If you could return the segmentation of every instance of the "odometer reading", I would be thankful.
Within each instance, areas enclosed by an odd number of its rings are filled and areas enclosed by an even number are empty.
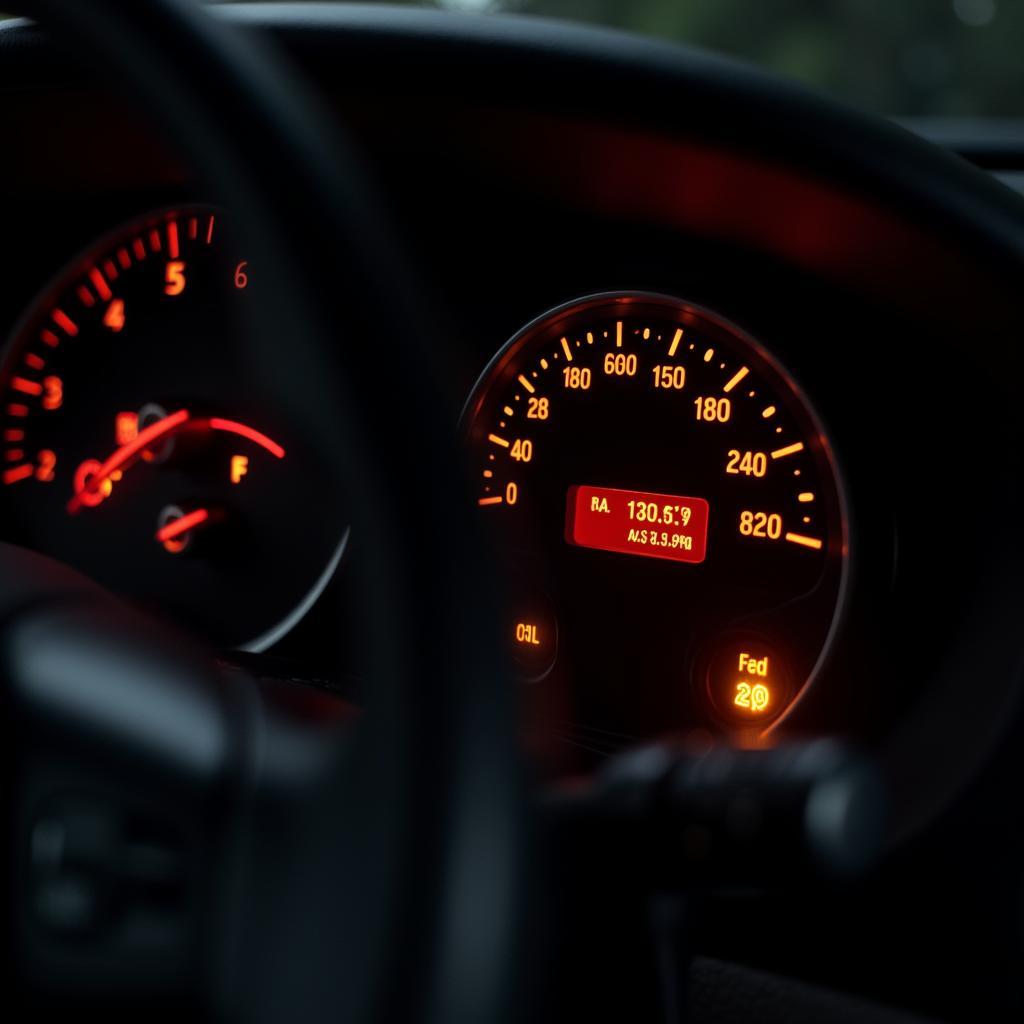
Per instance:
[[[558,702],[594,733],[576,744],[589,749],[692,725],[763,729],[780,718],[813,678],[826,649],[840,603],[848,548],[841,488],[822,426],[791,378],[759,343],[716,314],[668,297],[615,293],[582,300],[554,311],[524,329],[495,358],[469,399],[463,429],[478,472],[477,503],[507,553],[517,609],[543,609],[549,632],[557,626],[558,647],[544,686],[566,688]],[[771,665],[771,679],[752,675],[749,665]]]
[[[709,513],[708,501],[701,499],[587,486],[574,486],[568,491],[566,537],[570,542],[579,546],[699,564],[705,558]]]

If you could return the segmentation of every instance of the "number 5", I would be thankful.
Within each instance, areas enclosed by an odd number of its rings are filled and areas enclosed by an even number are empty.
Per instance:
[[[164,291],[167,296],[175,296],[179,295],[184,291],[186,286],[185,265],[184,261],[169,261],[166,266],[165,281]]]

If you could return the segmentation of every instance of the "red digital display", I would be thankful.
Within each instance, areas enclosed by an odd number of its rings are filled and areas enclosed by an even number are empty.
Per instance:
[[[710,505],[705,499],[636,491],[578,485],[569,488],[567,499],[566,539],[575,545],[609,551],[690,563],[701,563],[705,558]]]

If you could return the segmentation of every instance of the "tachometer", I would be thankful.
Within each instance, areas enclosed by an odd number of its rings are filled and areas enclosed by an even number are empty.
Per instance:
[[[675,299],[645,294],[612,294],[586,298],[554,311],[528,326],[499,353],[473,392],[464,415],[464,430],[475,464],[478,504],[507,552],[511,581],[508,644],[522,676],[543,682],[569,742],[593,752],[657,733],[702,724],[761,732],[780,719],[816,674],[837,617],[849,554],[843,493],[833,457],[818,419],[791,378],[756,341],[717,314]]]
[[[242,344],[259,275],[237,248],[222,214],[208,207],[193,207],[159,213],[125,225],[82,255],[47,288],[23,319],[7,347],[0,377],[3,405],[2,517],[5,537],[66,561],[120,594],[173,615],[219,644],[260,649],[282,633],[312,601],[339,557],[343,530],[332,497],[321,492],[319,471],[304,443],[240,373],[234,354]]]

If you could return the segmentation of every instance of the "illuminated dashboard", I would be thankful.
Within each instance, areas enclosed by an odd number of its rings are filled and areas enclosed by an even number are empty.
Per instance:
[[[922,721],[963,730],[963,677],[951,666],[978,584],[1006,567],[997,553],[1013,547],[1004,512],[1019,483],[1011,457],[1024,431],[1016,407],[1021,312],[1014,286],[963,255],[908,198],[883,191],[842,141],[811,152],[797,125],[766,130],[754,111],[730,111],[729,126],[699,103],[682,114],[670,88],[651,89],[646,61],[626,90],[596,56],[575,74],[506,24],[499,45],[480,21],[451,19],[428,46],[415,11],[365,31],[341,9],[263,12],[254,8],[225,15],[269,22],[365,154],[412,261],[422,271],[448,392],[435,396],[466,456],[471,502],[504,571],[480,582],[503,598],[509,665],[522,697],[530,743],[544,771],[560,776],[596,769],[609,755],[656,736],[755,743],[795,735],[841,734],[883,751],[905,778],[915,750],[941,748],[944,733],[921,737]],[[321,492],[323,438],[309,438],[236,367],[251,297],[269,285],[232,230],[230,202],[209,206],[210,197],[130,108],[51,53],[29,50],[4,66],[11,158],[1,170],[12,202],[5,225],[12,260],[0,296],[4,436],[0,516],[2,537],[57,556],[134,601],[198,630],[232,662],[360,702],[363,684],[349,627],[359,598],[349,560],[370,555],[349,532],[345,498]],[[993,682],[971,695],[968,743],[906,787],[908,807],[931,787],[941,803],[981,751],[1014,675],[973,655],[971,669]],[[386,351],[361,387],[390,404]],[[339,302],[338,344],[375,345],[372,332],[355,338]],[[377,81],[396,44],[406,46],[402,74]],[[395,425],[413,451],[422,438],[395,408]],[[925,698],[944,713],[914,717]]]
[[[910,139],[847,130],[829,135],[811,100],[786,96],[801,116],[771,117],[712,62],[697,76],[653,44],[511,21],[431,17],[419,10],[377,15],[343,5],[230,5],[222,15],[270,28],[291,53],[366,163],[424,291],[422,327],[447,387],[430,397],[466,460],[466,502],[497,557],[478,582],[501,602],[509,671],[536,772],[562,792],[653,738],[700,750],[834,736],[868,751],[889,784],[893,841],[912,853],[888,885],[854,892],[868,943],[852,928],[841,956],[819,939],[835,930],[835,894],[812,888],[779,904],[729,898],[711,919],[727,955],[749,964],[777,955],[800,976],[821,955],[821,978],[845,968],[853,990],[871,953],[885,987],[906,947],[920,952],[922,992],[966,972],[933,966],[967,945],[935,923],[936,891],[976,912],[976,885],[991,884],[1000,913],[1020,883],[1014,844],[996,870],[976,828],[984,805],[1002,845],[1019,773],[1020,508],[1024,443],[1021,264],[993,258],[970,229],[971,216],[991,216],[986,238],[1024,228],[1018,195],[971,179],[963,194],[989,196],[972,212],[938,201]],[[318,390],[297,388],[289,410],[263,397],[263,383],[239,369],[254,299],[274,284],[251,259],[228,196],[213,197],[130,105],[28,31],[0,28],[5,121],[5,274],[0,296],[0,539],[43,551],[209,641],[225,664],[293,697],[296,714],[332,717],[366,700],[368,668],[358,660],[359,559],[375,558],[348,521],[361,496],[328,494],[320,484],[333,439],[306,436],[292,414]],[[337,342],[373,353],[358,389],[378,403],[411,461],[429,441],[390,387],[391,352],[337,300]],[[950,821],[947,838],[913,854],[913,839]],[[748,867],[753,888],[788,864],[759,862]],[[965,952],[982,957],[986,928],[976,928]],[[286,330],[276,348],[282,368],[292,356]],[[440,683],[424,664],[423,687]]]
[[[851,550],[844,488],[825,428],[791,375],[762,344],[721,315],[687,301],[647,292],[615,292],[571,301],[532,321],[495,354],[470,394],[456,437],[467,448],[477,486],[476,500],[506,572],[502,585],[510,666],[522,682],[535,753],[554,774],[595,769],[607,753],[657,736],[702,729],[755,743],[783,721],[818,676],[840,623]],[[339,504],[321,493],[314,450],[274,407],[256,402],[234,359],[245,339],[248,296],[264,282],[231,235],[230,218],[213,207],[188,205],[139,215],[89,245],[55,276],[18,320],[3,356],[3,491],[7,538],[59,559],[144,607],[173,618],[226,651],[264,652],[300,624],[332,581],[345,590],[341,559],[348,533]]]
[[[575,300],[530,323],[496,354],[469,396],[459,434],[475,468],[478,497],[506,571],[507,645],[516,676],[537,686],[527,691],[544,755],[560,773],[596,767],[595,745],[562,743],[565,721],[548,713],[556,698],[572,709],[573,728],[604,737],[599,753],[674,731],[704,727],[753,741],[782,721],[817,676],[839,622],[850,551],[843,485],[822,422],[790,375],[763,346],[727,319],[691,303],[651,293],[622,292]],[[229,218],[211,206],[187,206],[144,214],[92,243],[50,282],[17,322],[0,368],[3,409],[3,489],[8,538],[58,558],[132,601],[176,619],[226,650],[263,651],[296,627],[337,572],[347,531],[338,506],[318,493],[319,474],[312,452],[276,409],[255,403],[233,362],[245,335],[247,296],[263,282],[231,236]]]

